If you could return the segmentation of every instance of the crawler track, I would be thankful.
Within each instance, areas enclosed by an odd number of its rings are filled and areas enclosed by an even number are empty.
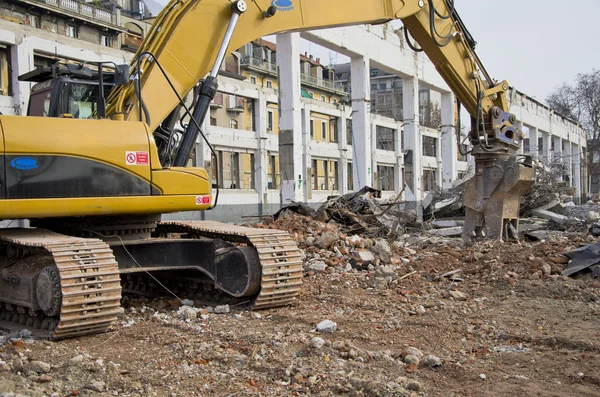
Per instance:
[[[8,245],[13,249],[31,249],[41,251],[51,255],[58,270],[61,295],[60,313],[56,316],[47,316],[41,311],[37,311],[4,302],[0,295],[0,326],[12,329],[28,328],[33,331],[36,335],[53,339],[60,339],[105,332],[120,312],[121,291],[119,270],[111,249],[103,241],[96,239],[87,239],[67,236],[42,229],[0,229],[0,244]],[[28,261],[26,257],[19,261]]]
[[[189,222],[161,222],[156,231],[172,233],[183,233],[193,236],[221,239],[227,241],[249,245],[255,248],[258,252],[262,267],[261,291],[251,306],[255,309],[262,309],[285,306],[293,302],[300,291],[302,282],[302,251],[298,248],[296,243],[286,231],[250,228],[210,221],[193,221]]]

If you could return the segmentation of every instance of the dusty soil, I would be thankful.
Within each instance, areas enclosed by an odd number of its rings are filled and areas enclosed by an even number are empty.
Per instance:
[[[401,255],[410,261],[394,268],[397,276],[387,289],[370,288],[373,271],[336,271],[333,267],[322,273],[306,272],[303,293],[292,307],[263,311],[256,314],[247,311],[205,315],[188,321],[178,318],[177,310],[167,307],[166,299],[133,301],[110,333],[66,341],[15,340],[0,348],[0,395],[54,396],[267,396],[302,395],[396,396],[409,395],[444,396],[600,396],[600,281],[571,280],[558,275],[565,265],[561,253],[591,241],[590,237],[569,235],[544,243],[483,244],[468,248],[453,240],[420,242]],[[316,324],[327,319],[338,323],[334,333],[315,332]],[[444,272],[463,268],[462,281],[440,277]],[[419,364],[407,364],[407,353],[423,353]],[[52,365],[46,375],[31,363],[38,360]],[[428,354],[438,357],[442,363],[432,368],[423,362],[436,363]]]

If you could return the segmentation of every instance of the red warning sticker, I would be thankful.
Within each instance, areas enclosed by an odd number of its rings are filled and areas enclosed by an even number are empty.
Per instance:
[[[210,204],[210,196],[197,196],[196,199],[196,205],[203,205]]]
[[[149,165],[149,156],[148,152],[137,152],[127,151],[126,154],[126,165]]]

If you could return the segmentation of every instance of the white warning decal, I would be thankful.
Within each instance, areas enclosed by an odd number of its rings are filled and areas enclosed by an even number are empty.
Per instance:
[[[149,156],[148,152],[139,152],[127,151],[126,154],[126,165],[149,165]]]

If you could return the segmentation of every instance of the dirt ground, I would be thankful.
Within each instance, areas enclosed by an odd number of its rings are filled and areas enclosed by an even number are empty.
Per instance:
[[[420,242],[403,253],[406,260],[396,267],[394,281],[385,289],[370,288],[374,271],[329,271],[305,273],[303,293],[293,306],[254,313],[246,311],[223,314],[199,312],[196,319],[184,320],[165,301],[173,299],[133,300],[110,333],[66,341],[14,340],[0,348],[0,396],[274,396],[312,395],[385,396],[600,396],[600,281],[567,279],[557,274],[565,267],[563,253],[593,239],[580,235],[564,235],[549,242],[533,243],[480,244],[469,248],[454,240]],[[325,319],[338,324],[333,333],[315,332],[316,325]],[[451,280],[441,274],[461,268],[460,279]]]

